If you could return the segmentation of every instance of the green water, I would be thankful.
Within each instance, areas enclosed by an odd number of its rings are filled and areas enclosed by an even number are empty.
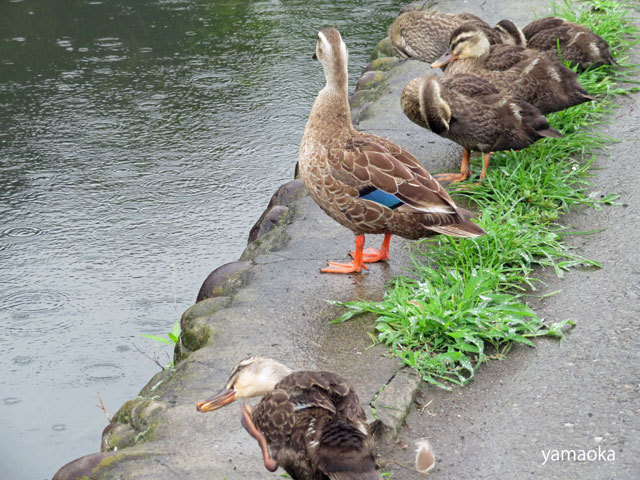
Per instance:
[[[237,259],[246,244],[247,233],[277,187],[292,178],[297,152],[309,109],[324,80],[319,64],[310,59],[318,29],[331,26],[339,27],[350,50],[351,87],[403,1],[157,1],[0,0],[0,318],[2,322],[0,394],[0,457],[0,478],[49,479],[61,465],[81,455],[98,451],[105,415],[97,406],[100,393],[110,414],[135,395],[160,367],[136,350],[167,364],[171,350],[140,337],[140,333],[163,334],[193,302],[203,279],[218,265]]]

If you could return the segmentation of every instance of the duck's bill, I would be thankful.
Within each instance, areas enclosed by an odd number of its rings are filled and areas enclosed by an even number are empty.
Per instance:
[[[432,69],[433,68],[439,68],[457,59],[459,57],[451,52],[452,51],[448,51],[440,57],[431,64]]]
[[[224,389],[218,393],[210,398],[204,401],[198,403],[196,407],[198,411],[202,412],[206,412],[213,411],[219,409],[228,404],[234,402],[236,393],[233,389]]]

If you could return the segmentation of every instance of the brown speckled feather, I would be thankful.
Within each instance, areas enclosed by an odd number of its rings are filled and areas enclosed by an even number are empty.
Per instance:
[[[495,71],[504,71],[510,69],[523,62],[532,62],[537,59],[540,60],[546,60],[546,57],[542,55],[538,52],[521,46],[513,45],[506,45],[502,44],[492,46],[489,55],[486,59],[484,64],[484,68]]]
[[[274,391],[264,396],[262,400],[253,410],[252,417],[256,426],[266,436],[272,456],[295,480],[348,479],[380,479],[375,469],[375,461],[371,452],[372,440],[368,433],[364,412],[361,408],[357,394],[346,380],[330,372],[300,371],[288,375],[277,384]]]
[[[609,44],[601,37],[584,26],[554,17],[547,17],[533,21],[522,30],[527,39],[527,45],[532,48],[547,52],[553,56],[557,56],[558,43],[563,58],[576,64],[583,70],[591,65],[616,64],[611,54]]]
[[[326,213],[340,223],[352,230],[356,235],[368,233],[391,233],[411,239],[415,239],[440,233],[461,236],[474,232],[482,232],[464,217],[444,189],[411,154],[394,143],[377,136],[352,130],[343,145],[328,149],[326,156],[308,164],[301,163],[302,176],[313,198]],[[373,187],[395,196],[405,204],[400,208],[392,209],[373,201],[360,198],[360,192],[369,187]]]

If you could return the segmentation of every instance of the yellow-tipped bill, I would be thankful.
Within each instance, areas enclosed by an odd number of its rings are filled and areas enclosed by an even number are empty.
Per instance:
[[[433,68],[438,68],[443,66],[457,59],[459,55],[455,55],[449,50],[444,54],[432,63],[431,66]]]
[[[225,388],[217,394],[206,400],[198,403],[196,407],[198,411],[202,412],[206,412],[213,411],[219,409],[235,400],[236,392],[232,389],[227,389]]]

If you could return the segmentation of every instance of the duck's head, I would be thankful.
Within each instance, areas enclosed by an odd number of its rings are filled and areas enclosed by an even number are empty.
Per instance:
[[[450,40],[450,46],[449,50],[432,64],[432,68],[442,67],[454,60],[468,58],[484,58],[489,55],[490,49],[490,44],[486,35],[478,26],[471,22],[467,22],[459,26],[452,34]]]
[[[442,96],[441,86],[437,76],[429,76],[422,79],[419,89],[419,101],[421,117],[427,125],[430,130],[437,134],[441,134],[448,130],[452,115],[450,106]]]
[[[215,395],[208,399],[197,404],[197,410],[203,412],[216,410],[238,399],[262,396],[274,390],[276,384],[283,378],[292,372],[289,368],[273,359],[259,356],[254,356],[243,360],[234,367],[225,387]]]
[[[503,44],[512,45],[516,45],[526,47],[526,37],[520,28],[511,21],[507,19],[504,19],[497,23],[494,29],[498,34]]]
[[[334,28],[327,28],[318,32],[316,48],[316,51],[312,58],[317,59],[321,62],[324,70],[328,85],[332,86],[347,87],[347,82],[348,76],[347,72],[348,58],[348,50],[338,30]]]

